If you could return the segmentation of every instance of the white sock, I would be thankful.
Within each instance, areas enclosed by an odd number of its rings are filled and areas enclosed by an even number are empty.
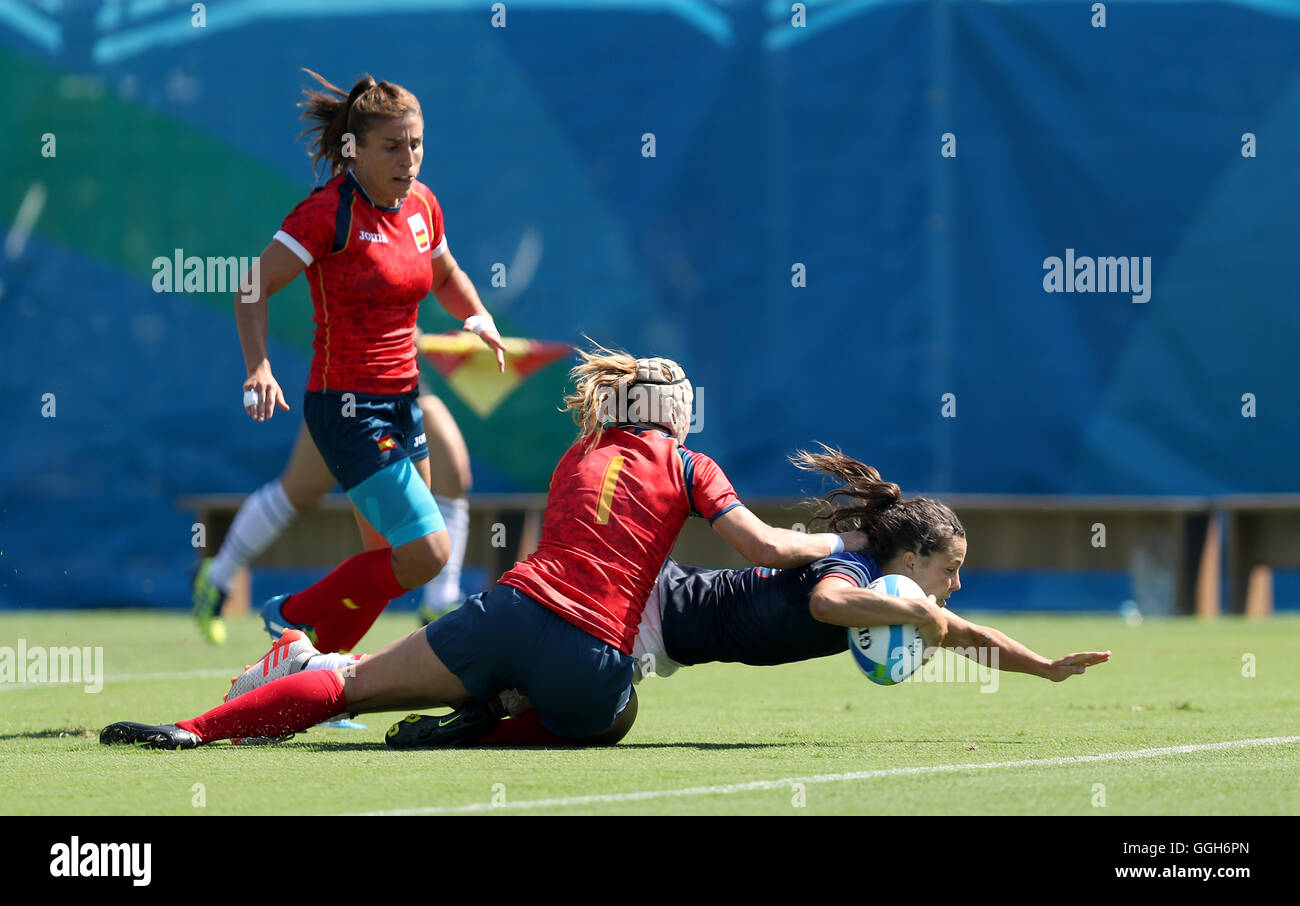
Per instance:
[[[319,654],[311,658],[302,669],[303,671],[320,670],[329,670],[345,668],[359,661],[364,656],[360,654],[345,654],[333,652]]]
[[[467,498],[451,498],[436,495],[435,500],[446,524],[450,543],[450,553],[447,563],[436,577],[424,586],[423,599],[425,605],[435,610],[442,610],[462,603],[463,595],[460,585],[461,572],[466,549],[469,521],[469,507]]]
[[[229,584],[236,571],[262,553],[283,531],[296,515],[296,510],[288,499],[281,482],[277,479],[264,485],[246,498],[239,508],[220,549],[214,558],[209,573],[210,580],[224,592],[229,592]]]

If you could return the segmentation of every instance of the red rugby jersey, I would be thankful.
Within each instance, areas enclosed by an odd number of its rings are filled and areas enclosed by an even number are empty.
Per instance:
[[[500,582],[521,590],[578,627],[629,655],[646,599],[687,517],[698,514],[712,521],[742,503],[721,469],[707,456],[686,449],[662,431],[625,427],[607,430],[591,453],[585,452],[587,440],[582,438],[563,455],[552,476],[538,551],[503,575]]]
[[[350,170],[331,179],[294,208],[274,237],[305,262],[315,313],[314,353],[307,390],[339,390],[373,394],[400,394],[416,389],[418,370],[413,338],[419,303],[431,291],[433,259],[446,251],[443,217],[436,196],[423,184],[415,180],[411,193],[395,208],[380,207],[371,202]]]

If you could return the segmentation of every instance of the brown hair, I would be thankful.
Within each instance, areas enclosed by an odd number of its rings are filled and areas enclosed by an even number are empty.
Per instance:
[[[575,383],[575,392],[565,397],[562,411],[569,410],[579,428],[579,438],[590,438],[586,449],[591,450],[598,444],[605,427],[604,415],[607,410],[609,395],[616,392],[620,384],[627,385],[634,381],[637,370],[637,360],[626,352],[607,349],[593,341],[593,349],[589,351],[578,350],[583,362],[573,367],[569,376]]]
[[[831,531],[861,530],[868,536],[867,550],[882,566],[901,552],[910,550],[923,557],[948,548],[954,537],[965,537],[964,528],[952,510],[941,502],[922,497],[904,501],[899,485],[883,480],[877,469],[848,457],[839,450],[821,444],[822,453],[799,450],[790,460],[800,470],[818,472],[842,482],[843,486],[815,501],[819,511],[815,521],[824,522]]]
[[[325,88],[325,92],[307,89],[303,93],[306,99],[297,105],[304,110],[300,117],[309,124],[298,137],[315,136],[308,149],[315,171],[325,165],[329,176],[334,176],[346,169],[351,156],[344,156],[344,135],[351,133],[357,144],[364,144],[366,136],[379,119],[422,115],[418,99],[408,90],[398,85],[384,81],[378,82],[368,74],[362,76],[349,92],[345,92],[315,72],[304,68],[304,72]]]

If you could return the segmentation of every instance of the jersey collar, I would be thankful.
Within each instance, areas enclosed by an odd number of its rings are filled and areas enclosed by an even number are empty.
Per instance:
[[[378,210],[388,212],[399,212],[401,209],[401,199],[396,207],[392,207],[381,206],[375,203],[368,195],[359,181],[355,176],[353,170],[350,166],[347,171],[347,177],[352,183],[365,201]]]
[[[653,427],[646,425],[631,423],[621,423],[613,426],[621,429],[628,430],[639,436],[648,433],[659,433],[670,439],[676,440],[671,434],[659,427]]]
[[[880,577],[883,573],[882,569],[872,555],[862,552],[852,552],[846,551],[831,557],[849,560],[857,563],[867,571],[870,580],[874,581],[875,579]]]

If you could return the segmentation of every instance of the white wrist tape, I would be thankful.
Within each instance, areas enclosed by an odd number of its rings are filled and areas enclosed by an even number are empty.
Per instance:
[[[826,537],[830,539],[832,555],[845,552],[845,545],[842,538],[839,534],[827,533]]]
[[[486,330],[496,330],[493,318],[487,314],[476,314],[466,319],[464,323],[464,328],[480,336]]]

